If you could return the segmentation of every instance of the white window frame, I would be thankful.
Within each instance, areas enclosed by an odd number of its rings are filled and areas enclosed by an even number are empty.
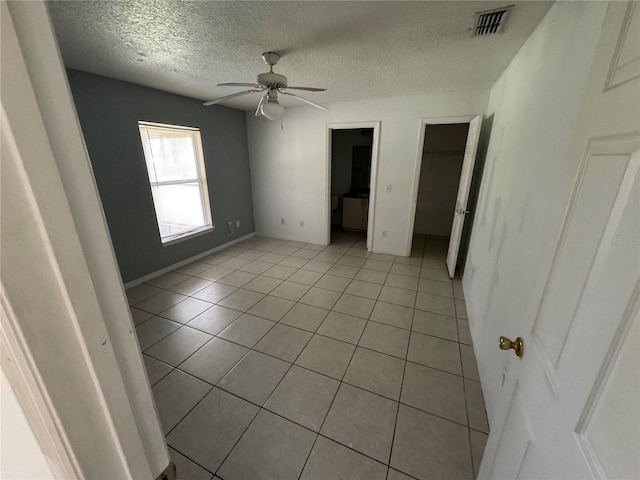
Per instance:
[[[160,224],[154,200],[154,208],[159,235],[163,246],[167,246],[211,231],[215,228],[212,219],[204,159],[201,136],[199,128],[178,125],[166,124],[144,121],[139,121],[138,124],[141,143],[143,134],[142,128],[152,128],[158,130],[177,130],[191,133],[196,160],[197,174],[197,179],[188,179],[189,183],[198,183],[200,190],[200,196],[205,219],[205,225],[186,231],[171,235],[162,236],[160,229]],[[155,186],[166,185],[176,185],[188,182],[183,180],[173,182],[169,181],[157,182]],[[148,162],[143,147],[143,153],[145,157],[145,167],[148,171]],[[154,185],[153,181],[149,180],[151,188]]]

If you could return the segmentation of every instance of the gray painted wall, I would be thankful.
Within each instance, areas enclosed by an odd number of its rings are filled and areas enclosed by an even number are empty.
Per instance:
[[[245,115],[242,111],[219,106],[203,107],[200,101],[129,83],[74,70],[66,70],[91,161],[123,281],[126,283],[254,231],[254,225]],[[214,231],[165,247],[161,243],[137,124],[139,120],[196,127],[200,128],[202,139]],[[225,223],[230,220],[240,220],[241,228],[235,228],[233,236],[227,236]]]

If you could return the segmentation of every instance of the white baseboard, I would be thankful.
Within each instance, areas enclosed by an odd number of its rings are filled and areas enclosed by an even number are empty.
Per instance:
[[[305,238],[289,235],[272,232],[256,232],[256,235],[263,237],[270,238],[278,239],[280,240],[297,241],[315,244],[320,245],[328,245],[323,241],[316,241]],[[371,250],[371,252],[374,253],[390,254],[395,256],[406,257],[411,256],[405,252],[395,251],[391,251],[376,249]]]
[[[408,255],[404,252],[393,251],[389,251],[378,249],[372,249],[371,251],[372,253],[376,253],[387,254],[402,257],[407,257],[411,255]]]
[[[162,269],[131,281],[123,285],[125,289],[138,285],[146,281],[164,274],[211,254],[253,237],[257,234],[253,232],[225,243],[186,259],[175,263]]]
[[[293,236],[292,235],[280,234],[273,232],[256,232],[257,236],[277,239],[279,240],[296,241],[315,244],[318,245],[327,245],[325,242],[321,241],[312,240],[308,238]]]

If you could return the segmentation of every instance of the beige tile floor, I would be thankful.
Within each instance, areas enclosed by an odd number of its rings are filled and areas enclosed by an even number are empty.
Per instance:
[[[446,238],[416,236],[412,256],[407,258],[367,252],[362,237],[352,234],[337,234],[329,247],[255,237],[127,290],[127,294],[160,418],[180,479],[269,480],[350,479],[466,479],[475,477],[487,438],[488,426],[460,282],[449,278],[445,270]]]

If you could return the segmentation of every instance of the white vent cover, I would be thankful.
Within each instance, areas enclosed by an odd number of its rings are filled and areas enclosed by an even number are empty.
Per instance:
[[[509,12],[513,5],[508,6],[486,11],[476,13],[476,23],[474,29],[474,36],[485,36],[495,34],[501,32],[507,19]]]

